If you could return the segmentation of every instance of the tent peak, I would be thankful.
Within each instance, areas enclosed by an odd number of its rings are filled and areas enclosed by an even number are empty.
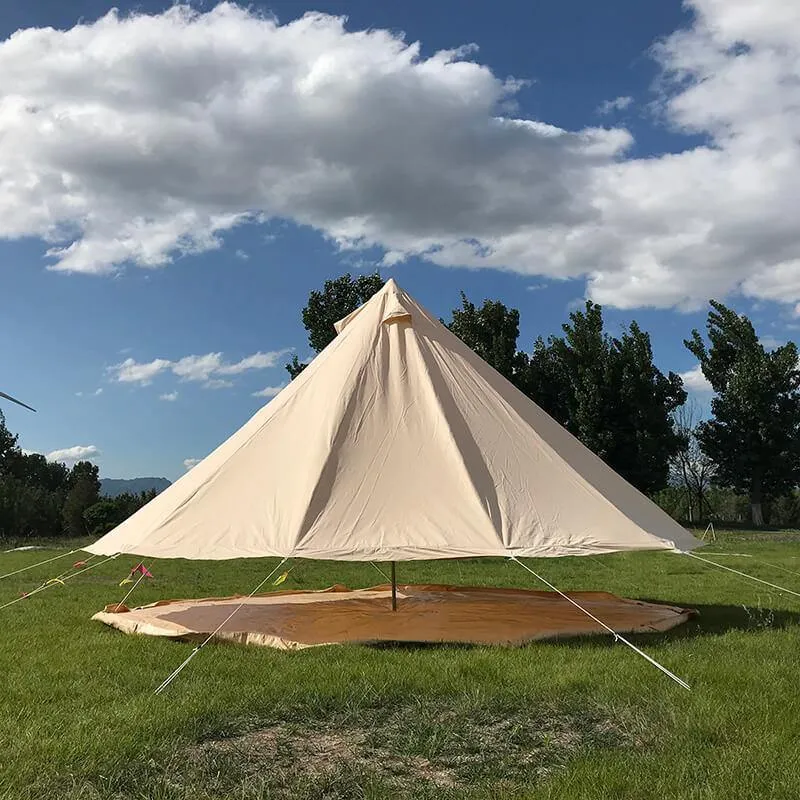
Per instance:
[[[409,298],[397,283],[394,278],[390,278],[373,296],[358,308],[334,324],[335,331],[338,335],[367,308],[382,304],[381,323],[411,322],[412,315],[409,306]]]

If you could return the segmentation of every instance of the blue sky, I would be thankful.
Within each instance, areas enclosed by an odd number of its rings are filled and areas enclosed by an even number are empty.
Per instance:
[[[285,384],[288,353],[310,354],[299,314],[309,292],[330,277],[380,266],[431,310],[446,317],[464,292],[476,302],[493,297],[521,310],[521,347],[557,331],[574,304],[588,295],[603,303],[611,332],[634,318],[651,333],[659,367],[686,373],[695,366],[681,340],[704,322],[704,301],[721,297],[752,317],[770,343],[793,338],[800,291],[800,239],[791,212],[800,184],[797,105],[786,81],[786,43],[797,51],[799,17],[775,0],[641,3],[636,0],[472,3],[280,2],[215,12],[211,3],[168,19],[165,4],[137,3],[138,27],[130,27],[123,4],[118,19],[95,22],[109,11],[107,3],[4,2],[0,21],[0,97],[0,132],[7,132],[0,163],[0,387],[38,408],[36,415],[5,403],[2,409],[24,448],[45,453],[88,447],[105,477],[180,476],[185,460],[203,457],[267,401],[254,393]],[[348,16],[343,29],[324,16],[313,26],[290,26],[307,11]],[[437,61],[436,53],[473,43],[478,50]],[[420,53],[397,65],[398,51],[419,41]],[[263,13],[277,16],[278,29],[265,30]],[[497,89],[509,77],[530,83]],[[756,5],[758,25],[747,16]]]

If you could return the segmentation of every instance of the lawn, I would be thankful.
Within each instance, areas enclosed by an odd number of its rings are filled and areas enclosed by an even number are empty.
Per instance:
[[[800,797],[800,601],[676,554],[643,553],[529,562],[561,589],[603,589],[626,596],[699,609],[699,618],[665,634],[632,637],[635,643],[691,684],[688,693],[627,648],[603,636],[509,648],[356,646],[314,648],[298,652],[209,644],[162,696],[152,691],[192,649],[188,644],[125,635],[90,620],[91,613],[121,598],[127,588],[117,586],[136,560],[125,556],[0,611],[0,799],[147,798],[151,800],[230,798],[539,798],[573,800],[694,798],[779,800]],[[130,602],[250,591],[276,561],[211,562],[153,561],[155,579],[139,586]],[[718,557],[718,561],[800,592],[800,534],[725,533],[706,550],[751,555]],[[500,560],[400,563],[397,580],[543,588],[516,564]],[[362,587],[384,581],[369,564],[297,562],[283,588],[323,587],[335,582]],[[0,581],[0,605],[73,563],[70,558]],[[59,553],[51,550],[0,554],[0,575]]]

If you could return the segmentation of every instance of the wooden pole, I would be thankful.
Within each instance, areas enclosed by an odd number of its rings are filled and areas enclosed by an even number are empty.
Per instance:
[[[395,563],[393,560],[391,563],[391,571],[392,593],[392,611],[397,611],[397,595],[396,572],[396,568]]]

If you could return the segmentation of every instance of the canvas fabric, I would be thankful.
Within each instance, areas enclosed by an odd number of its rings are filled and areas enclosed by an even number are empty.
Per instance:
[[[689,550],[701,544],[472,351],[391,279],[374,297],[337,325],[338,335],[299,376],[212,453],[126,521],[86,549],[96,554],[130,553],[148,557],[216,560],[267,556],[360,561],[434,559],[483,556],[556,557],[638,550]]]

